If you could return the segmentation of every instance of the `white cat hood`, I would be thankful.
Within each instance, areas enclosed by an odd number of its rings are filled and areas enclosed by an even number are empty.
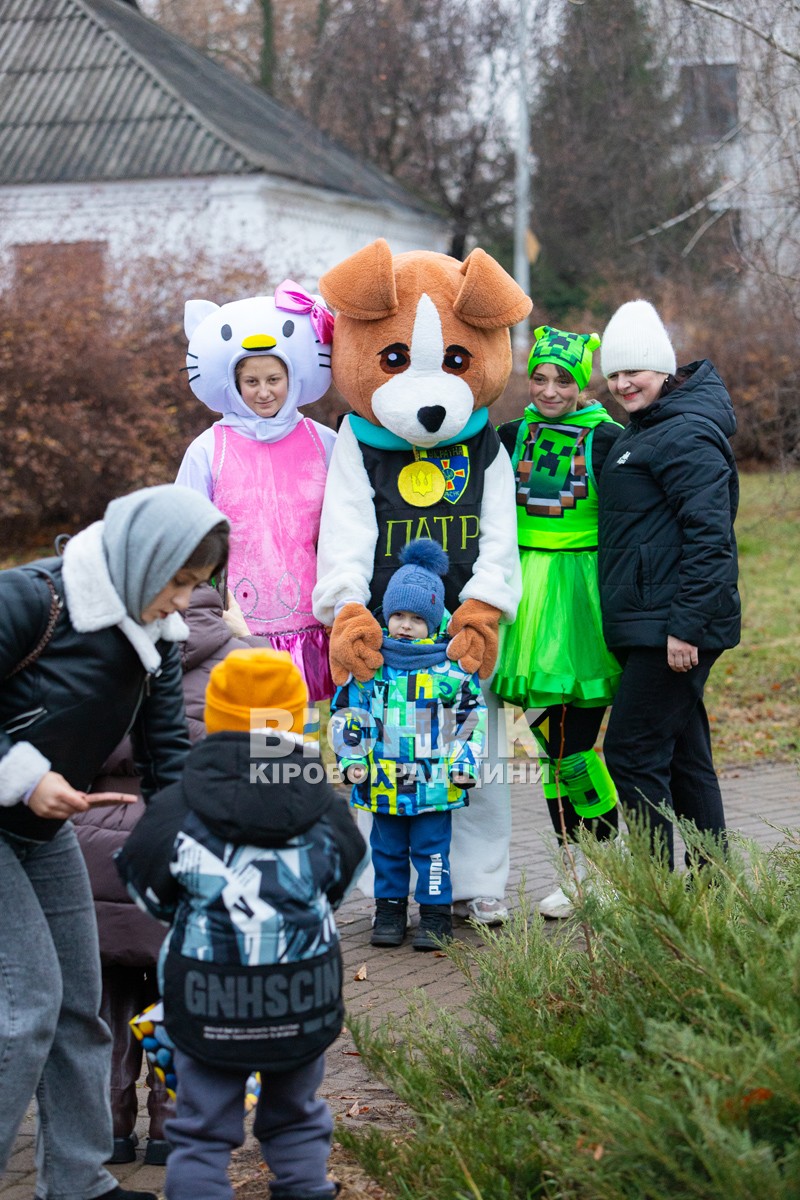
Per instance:
[[[331,384],[331,349],[333,318],[320,297],[308,294],[296,283],[287,279],[276,290],[274,297],[258,296],[219,305],[207,300],[195,299],[185,302],[184,326],[189,342],[186,361],[189,383],[195,395],[213,411],[222,414],[222,422],[261,440],[272,441],[287,435],[299,420],[298,407],[320,400]],[[274,418],[260,418],[246,406],[236,386],[235,376],[236,366],[242,359],[256,355],[276,357],[285,364],[288,374],[288,399]]]

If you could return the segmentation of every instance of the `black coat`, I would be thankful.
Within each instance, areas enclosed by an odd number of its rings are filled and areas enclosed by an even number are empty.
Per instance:
[[[234,649],[271,648],[270,640],[265,636],[233,637],[223,618],[223,603],[219,592],[208,584],[200,584],[195,588],[190,605],[183,617],[191,633],[187,641],[178,645],[184,674],[183,683],[184,699],[190,738],[193,744],[205,736],[204,715],[206,687],[211,670]]]
[[[670,635],[704,649],[725,649],[738,644],[740,633],[737,550],[733,526],[738,504],[738,474],[728,439],[737,428],[730,397],[712,362],[703,359],[683,369],[690,376],[676,388],[631,418],[604,464],[599,491],[599,578],[605,640],[612,650],[635,646],[662,647]]]
[[[177,779],[190,748],[184,712],[181,663],[177,644],[160,641],[156,647],[163,661],[157,674],[149,676],[132,645],[117,626],[87,633],[76,632],[63,603],[54,632],[41,656],[25,670],[6,678],[38,643],[47,625],[52,599],[44,574],[49,575],[63,602],[62,559],[55,558],[0,572],[0,719],[0,767],[16,742],[30,742],[75,789],[87,790],[110,754],[130,731],[144,799]],[[0,807],[0,830],[39,841],[50,841],[64,822],[38,817],[22,802]]]

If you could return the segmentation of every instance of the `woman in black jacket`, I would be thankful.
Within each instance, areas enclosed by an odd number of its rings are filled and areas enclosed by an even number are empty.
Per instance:
[[[229,527],[213,504],[193,491],[170,485],[146,489],[111,502],[103,518],[68,541],[63,558],[43,560],[0,573],[0,821],[0,1169],[4,1168],[34,1090],[38,1101],[37,1161],[40,1187],[51,1198],[150,1198],[150,1193],[123,1191],[103,1165],[113,1150],[108,1092],[109,1034],[100,1017],[100,964],[92,898],[84,862],[69,817],[91,805],[86,790],[115,746],[130,732],[145,798],[178,778],[189,747],[184,711],[178,646],[188,632],[181,618],[194,587],[225,564]]]
[[[605,639],[624,667],[604,744],[605,758],[623,804],[645,818],[655,843],[660,832],[673,867],[672,826],[653,806],[670,804],[678,816],[692,819],[699,829],[722,836],[725,826],[722,798],[713,762],[703,691],[710,669],[722,651],[738,644],[740,633],[737,551],[733,527],[738,503],[738,475],[728,440],[737,427],[730,398],[714,366],[706,359],[677,369],[674,351],[658,314],[648,302],[639,300],[624,304],[611,319],[602,340],[601,363],[611,393],[631,418],[605,463],[601,477],[599,523],[599,575]]]

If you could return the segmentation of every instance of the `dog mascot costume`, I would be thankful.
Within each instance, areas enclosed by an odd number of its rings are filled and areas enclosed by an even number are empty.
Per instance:
[[[317,619],[331,627],[331,671],[336,684],[370,678],[381,664],[381,627],[375,616],[404,544],[422,536],[438,541],[449,556],[450,571],[445,581],[445,604],[451,613],[449,657],[487,681],[496,665],[499,621],[513,622],[520,596],[514,480],[509,458],[489,420],[488,408],[504,389],[512,367],[509,328],[528,315],[532,303],[510,276],[485,252],[476,248],[463,263],[441,253],[415,251],[394,256],[381,238],[327,272],[319,283],[324,300],[336,311],[332,366],[334,383],[353,409],[342,423],[329,467],[318,546],[318,576],[312,602]],[[510,845],[510,795],[507,781],[499,780],[475,789],[453,823],[451,866],[455,911],[491,925],[503,919]],[[489,768],[498,759],[498,702],[485,688],[490,714]]]

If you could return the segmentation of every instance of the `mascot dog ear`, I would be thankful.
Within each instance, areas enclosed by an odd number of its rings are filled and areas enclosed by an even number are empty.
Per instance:
[[[378,239],[327,272],[320,280],[320,291],[329,306],[345,316],[362,321],[373,321],[396,315],[399,309],[393,256],[385,239]],[[482,249],[476,248],[460,266],[464,280],[453,303],[453,310],[465,323],[475,328],[494,329],[512,326],[525,318],[530,310],[530,300],[497,262]]]
[[[491,329],[513,326],[526,317],[530,311],[531,302],[518,285],[496,261],[480,248],[475,248],[463,263],[461,270],[465,278],[453,306],[455,313],[467,324],[476,328]]]
[[[328,271],[320,280],[320,291],[327,304],[339,313],[356,320],[367,321],[383,319],[397,314],[399,306],[395,282],[392,253],[385,239],[378,239]]]

